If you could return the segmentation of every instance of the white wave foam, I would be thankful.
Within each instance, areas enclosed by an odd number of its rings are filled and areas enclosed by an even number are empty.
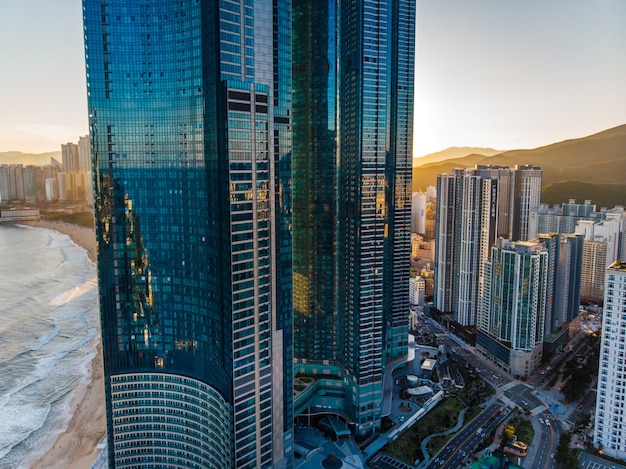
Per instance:
[[[16,403],[5,403],[0,408],[0,462],[10,452],[12,448],[19,444],[30,436],[34,432],[43,426],[50,410],[50,406],[44,406]]]
[[[69,290],[56,296],[50,300],[50,304],[54,306],[62,306],[92,290],[96,287],[96,283],[95,278],[80,285],[76,286]]]
[[[58,325],[54,325],[54,328],[50,331],[44,334],[38,339],[37,343],[33,344],[30,349],[32,351],[37,351],[46,345],[56,337],[59,333],[61,329]]]
[[[55,368],[64,357],[68,355],[68,352],[62,352],[54,355],[48,355],[40,358],[37,362],[35,368],[34,375],[36,378],[35,382],[40,381],[46,378],[53,372]]]
[[[12,244],[7,244],[17,255],[11,260],[19,265],[19,252],[31,253],[41,249],[49,255],[40,257],[40,267],[34,271],[17,271],[12,263],[0,263],[0,267],[13,266],[0,269],[1,279],[6,287],[15,278],[15,283],[8,294],[2,295],[0,310],[3,322],[0,345],[0,469],[27,468],[50,448],[60,433],[66,429],[73,410],[71,404],[74,396],[79,398],[91,378],[90,363],[96,351],[99,326],[97,300],[97,284],[94,265],[88,261],[86,252],[65,235],[47,230],[51,232],[34,238],[39,244],[28,242],[30,238],[23,233],[8,239]],[[25,229],[42,230],[37,227]]]

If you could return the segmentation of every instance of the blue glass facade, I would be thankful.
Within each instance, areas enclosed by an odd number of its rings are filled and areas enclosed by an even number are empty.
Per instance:
[[[291,139],[290,119],[291,45],[290,0],[153,1],[83,0],[85,48],[94,175],[99,282],[106,384],[109,458],[113,467],[280,467],[290,462],[292,422]],[[193,430],[182,420],[169,425],[161,420],[180,411],[179,403],[199,394],[210,415],[185,408],[185,418],[205,428],[217,414],[221,418],[201,440],[172,449],[169,438],[146,438],[145,428],[159,428],[167,434]],[[118,390],[120,376],[128,389],[147,381],[157,384],[142,389],[141,393],[161,393],[160,382],[183,382],[176,396],[160,400],[163,412],[147,412]],[[136,426],[122,435],[116,411],[119,406]]]
[[[478,349],[505,371],[515,377],[528,377],[541,362],[548,285],[549,281],[549,253],[540,242],[511,242],[500,237],[492,248],[492,254],[486,269],[489,297],[485,299],[488,312],[487,327],[480,327],[477,342]],[[508,361],[505,361],[504,349],[508,349]],[[494,346],[497,341],[501,346]]]
[[[336,176],[337,98],[336,1],[312,1],[295,0],[293,7],[293,32],[294,36],[293,69],[294,142],[293,146],[294,202],[294,327],[296,338],[294,356],[310,363],[336,363],[339,353],[337,339],[338,326],[336,310],[336,224],[337,180]]]
[[[408,346],[407,323],[407,312],[409,308],[409,298],[406,293],[409,283],[410,272],[412,180],[413,142],[413,130],[415,31],[416,2],[405,0],[392,1],[391,56],[391,85],[390,124],[391,128],[390,149],[388,153],[387,174],[388,185],[386,198],[389,202],[389,222],[386,258],[391,260],[393,267],[385,269],[386,275],[384,296],[389,302],[386,306],[387,323],[391,325],[388,331],[387,353],[392,356],[405,354]]]
[[[294,6],[294,205],[294,295],[295,357],[302,369],[312,370],[314,363],[341,368],[346,395],[341,401],[356,433],[363,436],[380,427],[382,407],[382,385],[386,356],[404,354],[407,346],[410,239],[413,79],[415,1],[360,0],[351,2],[319,1],[295,1]]]

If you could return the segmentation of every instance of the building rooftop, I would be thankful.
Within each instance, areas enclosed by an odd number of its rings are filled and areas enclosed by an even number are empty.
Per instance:
[[[434,367],[436,363],[436,360],[430,359],[425,359],[421,366],[421,369],[424,370],[432,370]]]
[[[611,265],[610,265],[609,269],[615,270],[626,271],[626,261],[625,261],[618,260]]]

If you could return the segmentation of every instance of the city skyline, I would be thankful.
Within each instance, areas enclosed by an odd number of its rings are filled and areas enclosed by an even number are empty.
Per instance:
[[[407,325],[410,239],[414,0],[288,3],[227,1],[214,6],[193,1],[130,5],[120,0],[101,5],[98,0],[85,0],[88,97],[94,173],[94,206],[107,404],[108,458],[117,468],[138,460],[154,463],[219,462],[230,456],[234,467],[291,467],[294,417],[306,419],[331,407],[359,437],[371,435],[382,427],[384,414],[384,379],[387,359],[408,354]],[[143,421],[161,425],[161,416],[142,405],[169,385],[175,383],[173,401],[158,403],[175,414],[178,400],[199,394],[210,415],[199,410],[164,426],[151,442],[145,442]],[[295,376],[315,376],[333,383],[295,399],[292,389]],[[319,271],[334,277],[335,291],[321,290],[319,307],[314,300]],[[199,426],[216,426],[209,445],[179,435],[199,432]],[[328,165],[336,165],[335,194],[318,202],[318,192],[328,192]],[[337,319],[321,333],[308,325],[320,313]],[[322,354],[293,345],[320,337]],[[294,55],[291,38],[291,20],[302,48]],[[336,213],[313,227],[309,220],[324,212]],[[297,315],[292,315],[292,297],[303,301]],[[315,164],[320,154],[326,155],[320,168]],[[301,208],[311,204],[313,216]],[[324,46],[329,58],[316,52]]]
[[[626,89],[621,85],[626,79],[626,63],[620,59],[626,55],[626,4],[617,0],[603,0],[598,2],[570,1],[513,3],[421,0],[417,4],[415,131],[414,158],[452,146],[488,146],[499,149],[530,148],[592,134],[624,123],[623,110],[626,106]],[[8,2],[0,5],[0,59],[5,70],[12,70],[0,76],[0,96],[4,111],[0,117],[0,150],[39,153],[58,150],[62,143],[73,142],[88,131],[85,91],[81,9],[79,0],[64,0],[52,3],[41,0],[28,2]],[[40,14],[33,17],[33,8]]]

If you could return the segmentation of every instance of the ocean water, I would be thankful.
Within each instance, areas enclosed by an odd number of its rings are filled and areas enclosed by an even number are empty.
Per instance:
[[[99,330],[96,279],[95,268],[88,258],[85,250],[73,244],[68,236],[44,229],[0,224],[0,468],[26,468],[49,449],[58,435],[65,429],[70,418],[70,404],[75,390],[88,381],[88,365],[95,354],[94,339]]]

